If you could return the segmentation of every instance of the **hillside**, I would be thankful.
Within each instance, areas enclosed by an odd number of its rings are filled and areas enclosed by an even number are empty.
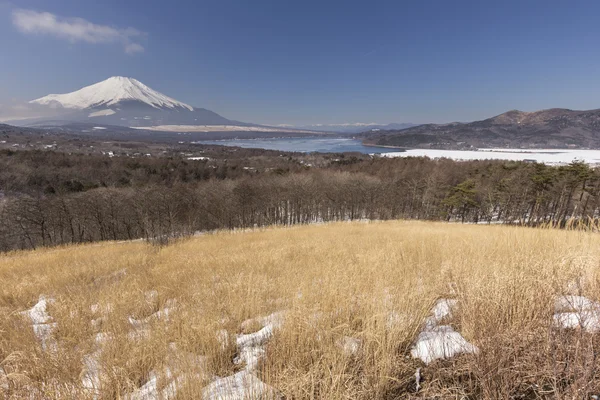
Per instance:
[[[405,147],[450,149],[491,148],[497,147],[518,148],[600,148],[600,110],[579,111],[557,108],[533,112],[525,112],[514,110],[485,120],[468,123],[428,124],[401,130],[388,130],[376,132],[366,132],[362,135],[366,143],[376,145]]]
[[[600,391],[600,381],[593,357],[600,349],[595,333],[600,327],[598,306],[600,239],[596,234],[569,231],[419,222],[390,222],[321,225],[206,235],[160,248],[141,242],[112,242],[0,255],[0,396],[7,398],[107,398],[146,399],[160,395],[168,399],[310,398],[345,399],[438,398],[585,398]]]

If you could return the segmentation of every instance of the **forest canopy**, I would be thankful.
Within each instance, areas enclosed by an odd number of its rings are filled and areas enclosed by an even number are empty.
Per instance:
[[[0,251],[105,240],[153,239],[164,242],[172,238],[209,230],[361,219],[409,219],[442,220],[476,223],[506,223],[532,225],[548,223],[565,224],[572,219],[586,220],[598,218],[599,209],[600,172],[581,162],[555,167],[537,163],[490,161],[455,162],[447,159],[407,158],[394,159],[349,155],[323,156],[309,161],[288,154],[232,159],[189,160],[177,157],[135,158],[97,156],[44,151],[1,151],[0,159]]]

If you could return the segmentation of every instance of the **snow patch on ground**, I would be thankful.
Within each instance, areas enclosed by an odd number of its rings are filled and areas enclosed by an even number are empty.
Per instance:
[[[413,358],[420,358],[426,365],[438,359],[444,359],[453,357],[459,354],[478,354],[478,348],[467,341],[461,334],[457,332],[449,325],[437,325],[442,321],[452,316],[452,312],[457,306],[457,301],[452,299],[439,299],[432,309],[432,315],[426,318],[424,327],[411,350],[411,354]]]
[[[248,330],[256,325],[262,326],[261,330],[248,334],[241,334],[236,336],[236,344],[238,348],[238,354],[233,362],[239,365],[246,364],[243,370],[231,376],[216,379],[203,389],[202,398],[212,400],[231,400],[270,399],[280,398],[279,393],[273,388],[263,382],[252,373],[258,366],[260,361],[266,354],[265,345],[273,335],[275,330],[279,329],[283,324],[286,312],[282,311],[265,316],[246,320],[241,323],[241,329]],[[222,345],[226,347],[228,343],[228,335],[226,331],[220,331],[216,333]]]
[[[575,161],[582,161],[589,164],[594,165],[600,164],[600,150],[549,149],[481,149],[472,151],[466,150],[449,150],[427,149],[411,149],[401,152],[392,152],[379,154],[380,156],[392,158],[397,157],[428,157],[432,159],[447,158],[459,161],[484,160],[492,160],[523,161],[528,160],[553,165],[565,165]],[[370,154],[374,156],[377,154]]]
[[[241,328],[244,330],[251,328],[253,324],[257,324],[264,327],[271,325],[275,328],[279,328],[283,323],[285,318],[286,312],[284,311],[280,311],[271,314],[267,316],[254,318],[246,320],[241,323]]]
[[[282,326],[286,312],[277,312],[266,316],[247,320],[241,323],[242,329],[247,329],[256,323],[264,327],[254,333],[237,335],[236,342],[239,354],[233,362],[239,365],[246,363],[245,370],[250,371],[256,369],[260,360],[266,353],[264,347],[268,341],[273,335],[275,330]]]
[[[276,399],[280,397],[275,389],[263,382],[248,371],[244,370],[235,374],[225,378],[221,378],[214,381],[202,390],[202,398],[206,400],[239,400],[262,399]]]
[[[204,380],[211,379],[206,372],[207,366],[207,357],[201,356],[180,350],[175,343],[169,343],[169,353],[166,360],[166,365],[160,370],[154,370],[150,372],[148,381],[137,390],[124,398],[128,400],[166,400],[176,398],[177,394],[178,388],[190,380]],[[159,385],[161,378],[165,381],[165,385]]]
[[[266,351],[263,346],[258,345],[254,346],[244,346],[239,349],[239,355],[234,359],[234,363],[237,365],[245,364],[245,370],[250,371],[254,371],[258,366],[261,359],[266,355]]]
[[[594,333],[600,331],[600,303],[594,301],[582,296],[566,295],[556,299],[555,304],[555,313],[553,319],[554,326],[557,328],[570,329],[582,329],[590,333]]]
[[[98,333],[95,337],[95,345],[96,349],[92,354],[88,354],[83,357],[83,369],[81,377],[83,388],[92,395],[95,400],[100,394],[102,378],[102,371],[100,361],[102,353],[102,347],[108,340],[112,339],[112,335],[105,333]]]
[[[357,355],[360,351],[362,344],[362,340],[352,337],[348,336],[344,336],[335,343],[342,349],[342,350],[345,355],[350,356]]]
[[[31,320],[33,324],[44,324],[50,322],[52,318],[47,311],[47,304],[53,302],[54,299],[48,298],[44,295],[40,295],[37,303],[30,309],[26,311],[22,312],[22,314],[28,316]]]
[[[453,299],[439,299],[431,310],[432,315],[426,319],[425,323],[427,327],[433,328],[438,325],[441,321],[452,317],[452,310],[457,307],[457,300]]]
[[[21,312],[20,314],[31,319],[34,334],[41,343],[44,350],[49,349],[56,349],[56,344],[52,338],[52,331],[56,328],[57,324],[52,322],[52,317],[47,313],[47,304],[54,302],[54,299],[46,297],[45,295],[40,295],[38,301],[31,309]]]
[[[467,353],[476,354],[478,351],[477,347],[469,343],[461,334],[457,332],[449,325],[444,325],[440,326],[436,326],[428,330],[425,330],[420,333],[414,346],[411,350],[411,355],[415,358],[420,358],[424,363],[428,364],[438,359],[444,359],[453,357],[458,354]]]
[[[0,389],[6,391],[10,390],[9,389],[9,385],[6,377],[6,373],[2,367],[0,365]]]
[[[176,302],[174,299],[170,299],[165,302],[164,307],[160,310],[143,319],[136,319],[132,317],[129,317],[129,321],[132,326],[136,328],[141,328],[145,327],[151,323],[155,321],[160,320],[168,321],[169,317],[173,312],[176,308]]]
[[[225,351],[229,345],[230,340],[229,339],[229,334],[227,330],[223,329],[216,331],[217,342],[218,341],[221,347],[221,350]]]

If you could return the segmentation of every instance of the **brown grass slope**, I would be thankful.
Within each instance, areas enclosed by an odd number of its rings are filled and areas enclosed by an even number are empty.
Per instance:
[[[383,223],[345,223],[206,235],[159,248],[140,242],[94,244],[0,255],[0,398],[123,399],[147,383],[153,371],[175,368],[169,354],[173,346],[204,361],[201,367],[186,357],[175,360],[177,371],[189,378],[179,382],[176,399],[198,399],[214,376],[227,376],[245,367],[233,362],[236,355],[235,335],[255,331],[261,327],[242,321],[286,310],[285,321],[266,346],[266,354],[255,373],[287,399],[394,399],[399,398],[454,399],[583,399],[600,393],[599,335],[552,327],[555,296],[570,293],[600,300],[600,236],[587,232],[418,222],[387,222]],[[436,299],[455,298],[460,306],[447,323],[480,349],[478,354],[463,355],[426,365],[410,356],[410,349]],[[47,310],[56,326],[44,348],[34,334],[29,320],[18,313],[33,306],[41,294],[54,298]],[[109,337],[98,359],[103,372],[98,392],[83,388],[86,358],[97,350],[97,333]],[[344,337],[359,339],[357,351],[344,351]],[[151,316],[139,335],[130,322],[130,317],[139,321]],[[169,384],[168,374],[158,373],[158,388]],[[228,345],[219,341],[217,331],[226,330],[230,338]],[[416,391],[414,373],[421,367],[421,390]],[[167,318],[151,317],[174,304]]]

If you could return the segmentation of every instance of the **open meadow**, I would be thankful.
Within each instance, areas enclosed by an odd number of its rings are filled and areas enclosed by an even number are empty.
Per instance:
[[[458,399],[587,399],[600,394],[600,240],[599,234],[583,231],[405,221],[325,224],[206,234],[159,247],[142,241],[101,243],[12,252],[0,256],[0,397],[20,399],[239,399],[266,398],[305,399],[393,399],[397,398]]]

